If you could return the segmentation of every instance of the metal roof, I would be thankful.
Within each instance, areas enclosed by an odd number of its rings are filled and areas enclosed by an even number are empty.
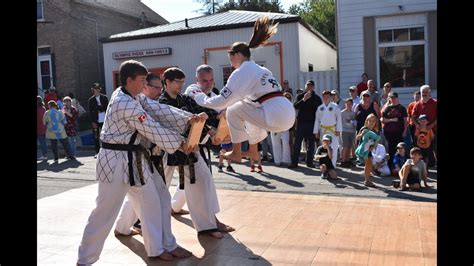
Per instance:
[[[157,24],[164,24],[169,22],[139,0],[73,0],[77,3],[80,3],[93,6],[100,7],[111,10],[131,16],[138,18],[141,18],[142,12],[144,12],[147,20],[153,22]]]
[[[116,34],[101,40],[103,43],[128,40],[143,39],[177,35],[201,32],[205,32],[247,27],[252,27],[257,19],[263,16],[267,16],[276,23],[277,22],[282,23],[299,22],[311,31],[316,35],[335,49],[335,46],[322,35],[309,25],[302,20],[298,15],[279,13],[262,12],[235,10],[231,10],[226,12],[210,15],[187,19],[187,27],[185,20],[143,29]]]

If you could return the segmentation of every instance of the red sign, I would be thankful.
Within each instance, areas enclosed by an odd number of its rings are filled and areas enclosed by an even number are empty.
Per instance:
[[[120,52],[113,53],[113,59],[119,60],[117,59],[132,58],[140,57],[153,56],[168,55],[172,53],[170,46],[165,48],[159,48],[143,50]]]

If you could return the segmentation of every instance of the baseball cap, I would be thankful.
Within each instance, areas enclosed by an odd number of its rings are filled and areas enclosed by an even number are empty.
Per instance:
[[[400,142],[397,144],[397,148],[406,148],[406,144],[404,142]]]
[[[331,95],[339,95],[338,91],[336,90],[332,90],[331,93]]]
[[[349,89],[349,91],[356,91],[357,89],[357,87],[355,86],[350,86]]]
[[[328,140],[332,142],[332,136],[328,134],[326,134],[324,135],[322,140],[325,141],[323,140]]]
[[[390,92],[388,95],[389,98],[395,97],[398,98],[398,93],[394,92]]]
[[[428,119],[427,115],[423,114],[418,117],[418,121],[423,120],[428,120]]]
[[[314,86],[315,84],[314,80],[310,80],[312,79],[308,80],[307,79],[306,85],[310,85]]]
[[[49,90],[51,91],[55,91],[57,89],[53,86],[50,86]]]

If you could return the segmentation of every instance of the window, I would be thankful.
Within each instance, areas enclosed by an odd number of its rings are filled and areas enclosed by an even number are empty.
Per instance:
[[[223,80],[224,86],[225,86],[228,80],[228,79],[233,71],[235,70],[235,68],[231,66],[224,66],[223,69]]]
[[[47,46],[49,47],[38,47],[38,56],[45,55],[50,55],[51,53],[51,47]]]
[[[393,87],[417,87],[425,84],[426,71],[425,64],[425,46],[424,27],[415,27],[411,28],[402,28],[386,30],[378,30],[378,36],[379,70],[380,84],[387,82],[391,83]]]
[[[40,21],[44,20],[44,0],[37,0],[37,20],[41,20]]]
[[[49,59],[44,59],[46,60],[41,60],[39,61],[39,65],[40,77],[41,87],[43,90],[47,90],[52,85],[51,80],[52,82],[51,60]]]

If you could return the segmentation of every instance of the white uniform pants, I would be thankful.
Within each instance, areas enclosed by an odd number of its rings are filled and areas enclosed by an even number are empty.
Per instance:
[[[162,245],[164,242],[162,230],[163,226],[162,211],[160,207],[160,198],[151,179],[144,185],[140,187],[132,186],[123,182],[123,173],[129,169],[124,169],[123,164],[117,163],[118,167],[115,170],[112,182],[99,182],[98,187],[98,195],[96,199],[96,207],[89,216],[88,220],[78,252],[78,264],[91,264],[98,260],[104,245],[105,240],[110,232],[119,212],[121,206],[126,195],[130,201],[130,205],[137,214],[141,221],[145,249],[149,257],[153,257],[158,256],[167,249],[171,250],[177,247],[175,239],[168,239],[167,246]],[[137,220],[131,222],[130,227]]]
[[[289,136],[289,132],[287,129],[286,131],[278,132],[279,133],[272,132],[270,133],[271,137],[272,144],[273,150],[273,158],[275,163],[278,164],[282,163],[287,163],[287,164],[291,163],[290,151]]]
[[[189,166],[185,165],[184,168],[185,183],[184,192],[177,187],[176,192],[171,201],[173,210],[177,212],[182,209],[186,200],[194,227],[198,232],[217,228],[215,214],[220,210],[218,202],[216,190],[213,178],[207,165],[198,151],[194,153],[198,160],[194,165],[195,171],[195,178],[196,182],[193,184],[190,183],[190,179]],[[163,162],[167,185],[169,188],[173,174],[178,167],[179,166],[167,166],[167,158],[168,154],[165,154]]]
[[[295,118],[295,110],[292,103],[284,97],[274,97],[264,102],[260,108],[251,103],[244,101],[239,101],[227,108],[227,112],[226,114],[230,132],[231,139],[233,143],[240,143],[248,139],[250,144],[255,144],[261,141],[267,137],[267,131],[275,132],[279,132],[287,130],[294,124]]]
[[[176,240],[172,233],[171,224],[171,215],[170,194],[156,168],[154,168],[154,173],[151,179],[160,199],[156,204],[161,208],[162,233],[163,247],[165,250],[170,251],[174,250],[177,247]],[[133,224],[137,221],[138,217],[132,206],[131,200],[127,197],[122,207],[122,209],[116,222],[115,229],[119,232],[127,235],[131,233],[131,228]],[[142,226],[144,224],[141,222]]]

